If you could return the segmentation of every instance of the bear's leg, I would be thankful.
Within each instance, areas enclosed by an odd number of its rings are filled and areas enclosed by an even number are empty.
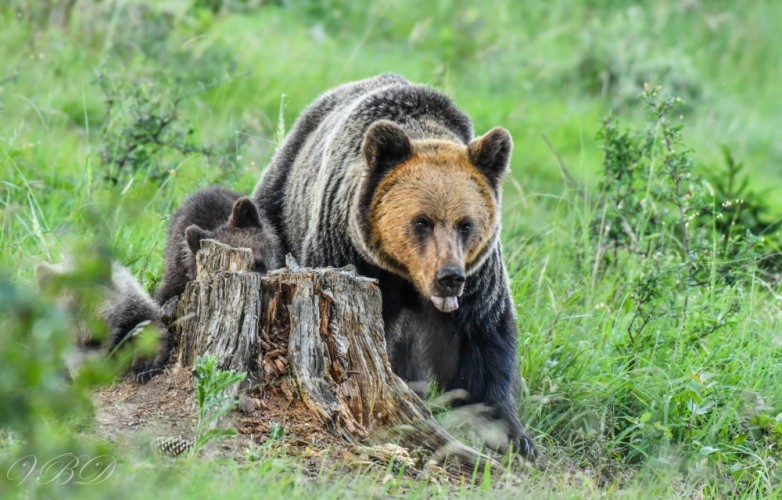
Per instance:
[[[170,333],[162,324],[153,326],[157,329],[159,333],[158,346],[154,357],[142,356],[134,357],[131,374],[134,381],[141,384],[145,384],[154,377],[162,373],[170,355],[171,350]]]
[[[509,439],[515,450],[525,457],[534,458],[536,453],[533,441],[525,434],[517,414],[516,397],[518,383],[516,374],[515,343],[507,342],[498,335],[489,333],[480,325],[463,323],[456,325],[446,321],[438,326],[432,325],[427,335],[429,342],[427,347],[432,373],[439,387],[446,392],[460,390],[465,392],[464,397],[453,400],[456,405],[484,404],[490,408],[489,416],[503,422]],[[505,446],[498,446],[499,451],[505,451]],[[433,342],[438,345],[430,345],[435,338],[441,340]]]
[[[381,290],[383,319],[385,327],[385,332],[387,351],[392,368],[395,374],[404,380],[413,391],[424,400],[428,395],[428,382],[429,376],[427,363],[422,354],[421,333],[423,329],[420,314],[421,307],[417,292],[409,283],[399,277],[384,271],[374,274],[364,268],[358,268],[361,274],[372,276],[378,279]]]
[[[420,397],[424,400],[428,395],[428,372],[424,358],[423,360],[420,335],[421,329],[420,321],[416,321],[415,315],[410,311],[402,310],[386,328],[386,336],[389,359],[394,373],[404,380],[410,388]]]
[[[533,441],[525,434],[518,417],[517,406],[518,373],[517,358],[518,342],[513,305],[500,253],[498,248],[477,273],[468,278],[463,296],[459,298],[460,308],[452,313],[443,313],[433,308],[429,310],[426,337],[426,348],[433,375],[440,388],[446,391],[461,389],[466,392],[463,404],[485,404],[491,408],[491,415],[505,424],[508,436],[515,450],[522,455],[532,459],[536,453]]]

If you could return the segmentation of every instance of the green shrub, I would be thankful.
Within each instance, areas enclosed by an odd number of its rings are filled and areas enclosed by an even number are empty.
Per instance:
[[[624,466],[665,478],[673,474],[720,494],[732,494],[757,487],[769,492],[778,486],[779,435],[778,416],[782,410],[782,384],[776,375],[782,356],[774,346],[774,332],[766,329],[779,310],[776,295],[764,293],[773,287],[762,280],[758,266],[764,255],[751,218],[741,219],[724,207],[714,186],[695,173],[695,164],[682,138],[682,127],[673,121],[679,100],[661,97],[656,87],[643,93],[650,120],[639,130],[622,130],[615,119],[606,119],[600,134],[604,150],[603,172],[596,197],[579,189],[571,202],[570,226],[539,241],[541,265],[531,265],[532,275],[514,286],[518,304],[527,304],[519,313],[524,339],[521,348],[528,421],[545,432],[547,438],[579,450],[583,461],[612,483]],[[727,216],[735,221],[726,234],[718,223]],[[589,204],[587,216],[577,209]]]
[[[60,457],[67,463],[73,458],[85,456],[98,457],[111,453],[110,447],[96,439],[82,436],[82,432],[91,428],[93,415],[89,391],[97,385],[109,382],[116,373],[111,364],[97,362],[84,365],[75,380],[69,380],[65,359],[75,347],[72,332],[75,321],[91,318],[75,318],[56,301],[62,286],[79,295],[80,300],[90,301],[90,288],[94,289],[100,266],[88,266],[53,287],[50,293],[34,294],[18,285],[4,274],[0,275],[0,389],[0,466],[0,493],[20,489],[50,496],[72,487],[59,481],[56,474],[66,478],[70,470],[56,466],[46,470],[45,464]],[[74,471],[85,474],[80,480],[87,480],[100,473],[106,462],[95,461],[91,465],[99,469]],[[28,475],[26,465],[34,468]]]
[[[726,258],[731,257],[736,261],[753,264],[757,263],[764,278],[772,282],[778,282],[782,276],[782,232],[782,218],[772,216],[768,201],[774,196],[769,188],[759,191],[750,187],[750,179],[744,163],[736,160],[728,147],[722,146],[724,165],[707,169],[704,175],[715,191],[715,210],[705,211],[701,216],[707,219],[704,223],[713,223],[719,235],[718,244],[723,247],[722,252]],[[747,245],[742,243],[749,238],[753,244],[751,253],[746,251]]]
[[[181,108],[185,100],[192,95],[187,93],[176,84],[165,80],[161,83],[148,77],[129,80],[114,79],[102,73],[98,79],[106,100],[107,114],[101,133],[103,145],[101,155],[106,171],[105,178],[115,184],[128,179],[128,175],[142,172],[152,179],[162,181],[186,159],[192,156],[202,157],[224,170],[230,170],[236,167],[237,154],[243,142],[232,135],[227,141],[214,146],[203,146],[195,136],[196,129],[182,116]]]

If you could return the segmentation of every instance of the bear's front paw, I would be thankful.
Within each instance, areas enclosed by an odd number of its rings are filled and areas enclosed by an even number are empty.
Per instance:
[[[155,365],[157,364],[146,362],[135,362],[131,371],[131,376],[134,381],[139,384],[145,384],[151,380],[154,377],[162,373],[163,371],[162,367]]]
[[[510,451],[523,457],[531,462],[535,461],[538,455],[538,451],[534,442],[524,431],[523,427],[516,415],[515,408],[510,408],[503,405],[498,408],[498,417],[506,424],[508,443],[500,449],[497,450],[503,453]]]
[[[523,432],[521,430],[516,436],[509,436],[513,453],[517,453],[524,458],[532,462],[536,460],[538,453],[537,448],[533,440]]]

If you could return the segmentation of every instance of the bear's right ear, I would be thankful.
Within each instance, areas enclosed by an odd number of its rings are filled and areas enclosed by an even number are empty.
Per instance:
[[[196,225],[191,225],[186,228],[185,233],[186,239],[188,246],[193,254],[196,254],[199,249],[200,251],[200,244],[201,240],[209,238],[212,236],[210,232],[203,229]]]
[[[370,175],[375,181],[379,181],[391,169],[407,160],[412,154],[412,144],[406,132],[396,123],[386,120],[379,120],[371,125],[365,134],[361,149],[366,161]]]
[[[233,206],[231,215],[228,221],[228,226],[236,228],[245,228],[254,227],[258,228],[262,227],[260,216],[257,208],[254,202],[249,197],[242,197],[237,200]]]

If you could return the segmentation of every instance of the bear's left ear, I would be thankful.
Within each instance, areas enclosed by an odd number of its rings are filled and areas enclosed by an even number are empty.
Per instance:
[[[209,231],[207,231],[196,225],[189,225],[185,231],[185,237],[188,245],[193,255],[197,254],[198,250],[200,250],[200,240],[212,238],[213,234]]]
[[[379,120],[371,125],[365,134],[361,149],[368,167],[370,176],[378,181],[391,169],[407,160],[412,154],[412,145],[410,139],[404,130],[396,123],[386,120]]]
[[[497,126],[482,136],[473,140],[468,146],[468,152],[470,160],[474,165],[486,175],[490,183],[495,190],[498,190],[504,176],[508,169],[513,145],[512,139],[509,132],[505,129]]]
[[[247,197],[242,197],[237,200],[233,206],[231,215],[228,221],[228,226],[235,228],[246,228],[255,227],[259,228],[262,226],[260,216],[257,208],[253,201]]]

